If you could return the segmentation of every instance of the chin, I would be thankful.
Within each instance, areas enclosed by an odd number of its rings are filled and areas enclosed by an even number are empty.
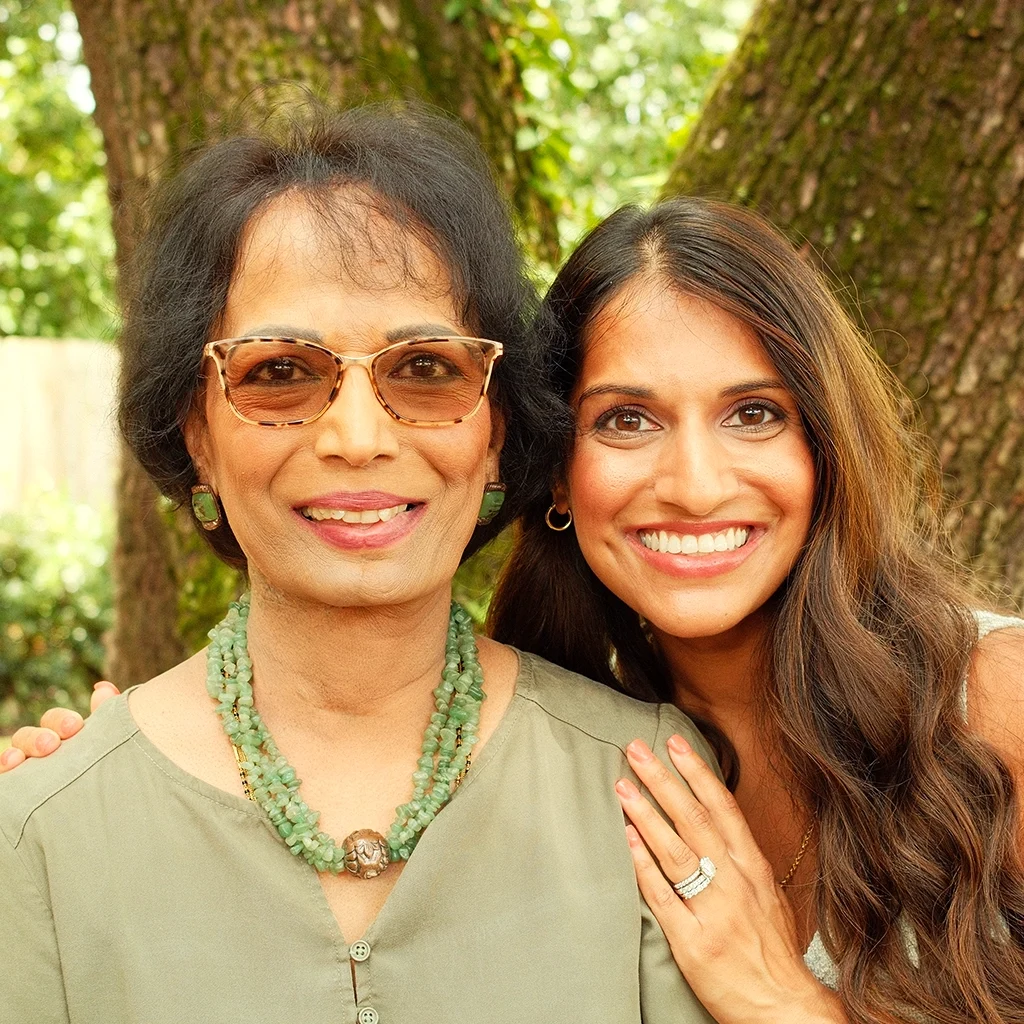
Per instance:
[[[649,623],[661,633],[684,640],[696,640],[721,636],[748,622],[758,609],[745,602],[730,601],[724,594],[721,600],[709,599],[707,595],[694,595],[694,601],[674,602],[670,599],[657,603],[651,602],[649,595],[643,603],[650,606],[650,614],[641,607],[640,612]]]
[[[380,566],[342,566],[319,563],[313,566],[279,563],[257,568],[250,563],[250,574],[255,589],[265,588],[288,602],[336,608],[378,607],[400,605],[423,596],[428,588],[424,586],[424,574],[410,567]]]

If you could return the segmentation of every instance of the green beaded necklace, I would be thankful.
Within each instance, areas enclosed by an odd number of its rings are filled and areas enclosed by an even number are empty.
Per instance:
[[[231,605],[225,619],[211,630],[207,659],[207,688],[234,749],[246,796],[261,807],[293,854],[302,856],[318,871],[347,871],[361,878],[372,878],[382,873],[393,860],[408,860],[422,832],[449,799],[468,770],[477,735],[481,703],[485,696],[471,617],[454,601],[451,606],[442,681],[434,691],[435,711],[431,715],[413,777],[414,789],[411,801],[398,807],[387,837],[366,828],[352,833],[340,844],[317,828],[320,813],[310,809],[298,793],[301,782],[276,745],[253,705],[252,668],[247,646],[248,592]]]

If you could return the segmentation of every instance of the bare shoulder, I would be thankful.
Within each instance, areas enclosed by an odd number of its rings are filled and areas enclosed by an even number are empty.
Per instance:
[[[969,722],[973,730],[989,742],[998,750],[1018,779],[1024,784],[1024,627],[994,630],[981,639],[972,655],[968,685]]]

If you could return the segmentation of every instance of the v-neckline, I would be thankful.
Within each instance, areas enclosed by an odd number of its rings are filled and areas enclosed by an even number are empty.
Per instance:
[[[518,668],[508,705],[478,756],[474,757],[471,770],[436,818],[422,834],[413,855],[407,862],[377,913],[364,930],[361,940],[371,943],[376,941],[384,926],[380,922],[395,914],[396,893],[401,894],[413,884],[406,880],[411,871],[415,875],[426,869],[421,866],[434,845],[444,841],[445,828],[438,825],[447,821],[446,812],[474,788],[506,743],[508,736],[521,714],[526,698],[535,690],[533,655],[514,649],[518,658]],[[204,797],[262,822],[274,842],[283,847],[281,838],[260,807],[250,800],[214,785],[178,765],[146,735],[135,720],[128,703],[129,694],[138,687],[132,686],[112,702],[115,711],[132,731],[132,738],[164,772],[180,784]],[[300,858],[290,857],[291,866],[299,873],[303,872],[315,886],[315,899],[332,932],[344,949],[350,945],[332,909],[326,892],[315,870]],[[404,902],[404,896],[400,895],[399,904]]]
[[[479,780],[503,748],[523,709],[527,695],[533,691],[533,666],[531,656],[517,650],[519,665],[512,696],[501,718],[478,756],[474,758],[471,770],[447,803],[423,832],[416,847],[378,911],[357,940],[347,939],[332,909],[325,890],[317,874],[313,872],[321,908],[345,948],[353,941],[363,941],[374,946],[386,928],[388,918],[400,914],[405,901],[405,891],[418,883],[409,881],[410,873],[415,877],[429,869],[424,866],[432,855],[433,846],[446,842],[451,809],[466,800],[465,793],[480,785]]]

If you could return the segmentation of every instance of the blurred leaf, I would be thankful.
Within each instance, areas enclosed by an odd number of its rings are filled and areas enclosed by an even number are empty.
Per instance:
[[[652,201],[661,188],[715,75],[734,47],[752,6],[752,0],[537,0],[508,6],[516,21],[507,45],[523,72],[524,92],[521,108],[531,124],[516,137],[519,148],[535,150],[536,188],[549,197],[560,214],[559,231],[564,251],[569,249],[583,233],[625,201]],[[551,268],[540,268],[539,278],[550,278]]]
[[[0,515],[0,731],[35,722],[44,710],[59,703],[87,713],[92,684],[103,676],[104,635],[112,623],[112,593],[108,570],[111,533],[109,518],[48,492],[26,503],[26,511]]]
[[[81,60],[77,23],[68,5],[57,0],[0,0],[0,335],[108,337],[113,333],[113,243],[101,137],[91,118],[92,100],[87,72]]]

